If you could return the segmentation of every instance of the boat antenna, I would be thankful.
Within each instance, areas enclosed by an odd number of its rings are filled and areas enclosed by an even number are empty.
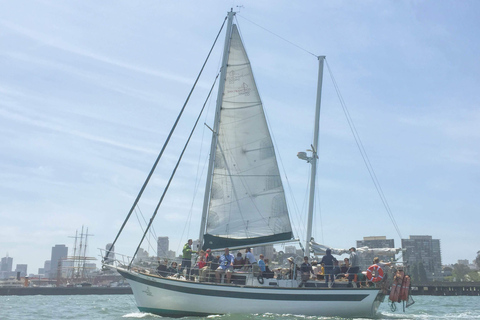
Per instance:
[[[244,19],[260,28],[269,33],[275,36],[299,49],[317,58],[318,58],[318,56],[310,51],[304,48],[285,38],[277,34],[258,24],[250,20],[239,14],[238,16]]]
[[[127,222],[132,214],[140,199],[162,156],[170,140],[181,117],[192,94],[196,86],[207,62],[214,48],[220,34],[225,24],[227,17],[226,17],[223,22],[221,27],[209,52],[205,61],[194,83],[189,94],[186,99],[182,108],[174,123],[166,140],[156,160],[145,181],[130,210],[127,216],[115,238],[110,247],[107,251],[103,261],[106,261],[111,251],[123,230]]]

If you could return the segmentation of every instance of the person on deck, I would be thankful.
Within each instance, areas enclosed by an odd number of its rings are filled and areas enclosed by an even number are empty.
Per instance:
[[[183,253],[181,267],[180,273],[181,271],[182,273],[185,268],[186,270],[186,278],[189,279],[189,276],[191,267],[191,263],[192,253],[196,253],[196,251],[192,250],[192,247],[191,247],[193,243],[192,239],[189,239],[187,243],[184,246],[182,252]]]
[[[261,272],[256,259],[251,251],[251,248],[246,248],[245,261],[245,267],[248,271],[249,268],[252,268],[252,271],[255,276],[258,276]]]
[[[299,287],[303,287],[310,278],[310,274],[313,274],[313,270],[312,266],[309,262],[309,260],[308,256],[305,256],[304,258],[304,262],[302,263],[300,267],[301,273],[301,280],[302,280],[299,286]]]
[[[252,252],[251,253],[251,248],[246,248],[245,259],[245,263],[246,267],[250,267],[255,264],[257,264],[257,261],[254,256]]]
[[[341,269],[340,268],[339,263],[336,259],[334,262],[334,265],[333,269],[332,274],[335,280],[336,277],[337,279],[337,275],[341,273]]]
[[[233,264],[233,268],[236,269],[241,269],[245,264],[245,260],[242,256],[242,253],[240,252],[238,252]]]
[[[261,254],[259,255],[259,259],[257,263],[258,263],[258,267],[260,268],[260,275],[262,275],[264,274],[262,273],[266,271],[266,265],[264,260],[264,256],[265,255]]]
[[[296,279],[298,267],[294,262],[294,259],[291,257],[290,257],[287,259],[289,263],[289,270],[288,275],[290,279]]]
[[[268,259],[264,259],[265,265],[265,271],[261,273],[263,277],[268,279],[270,278],[274,278],[274,272],[269,269],[269,261]]]
[[[326,255],[322,257],[322,259],[319,263],[324,265],[325,282],[328,284],[330,281],[333,285],[334,280],[333,271],[334,266],[334,262],[337,261],[333,256],[331,253],[331,249],[327,249],[326,251]]]
[[[386,270],[387,265],[388,266],[391,266],[391,262],[381,262],[379,258],[380,257],[375,257],[373,260],[373,264],[376,264],[384,270]]]
[[[219,266],[216,270],[215,273],[216,279],[219,284],[221,277],[222,274],[226,274],[226,278],[225,283],[230,283],[231,275],[232,277],[234,256],[233,255],[229,253],[229,248],[225,248],[224,254],[220,256],[219,262]]]
[[[169,275],[174,275],[178,274],[177,262],[173,261],[170,266],[171,267],[167,268],[167,271]]]
[[[356,247],[352,247],[348,250],[350,251],[350,255],[349,259],[350,265],[349,269],[347,270],[348,278],[348,282],[349,286],[352,286],[352,282],[359,271],[359,260],[356,251]]]
[[[168,261],[166,260],[162,260],[164,261],[159,261],[159,264],[156,270],[158,275],[165,277],[168,275],[167,268]]]

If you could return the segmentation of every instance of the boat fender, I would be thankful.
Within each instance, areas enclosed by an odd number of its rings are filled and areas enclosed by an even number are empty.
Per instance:
[[[394,302],[400,302],[400,293],[404,276],[403,271],[397,271],[396,276],[395,274],[394,280],[390,294],[389,299]]]
[[[259,275],[257,278],[257,279],[260,284],[264,284],[264,279],[262,275]]]
[[[375,264],[368,267],[366,275],[368,280],[374,282],[378,282],[382,280],[384,276],[384,272],[382,268],[379,265]]]
[[[408,275],[403,278],[402,285],[399,297],[399,300],[406,301],[408,300],[409,291],[410,283],[410,278]]]

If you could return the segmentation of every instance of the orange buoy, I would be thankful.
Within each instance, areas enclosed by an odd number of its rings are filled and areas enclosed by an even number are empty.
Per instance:
[[[368,267],[366,275],[368,280],[374,282],[378,282],[382,280],[384,275],[384,271],[383,270],[379,265],[375,264]]]

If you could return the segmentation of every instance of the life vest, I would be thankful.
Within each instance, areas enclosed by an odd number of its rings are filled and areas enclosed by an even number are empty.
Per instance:
[[[367,269],[367,273],[366,275],[368,280],[374,282],[378,282],[382,280],[384,275],[384,271],[383,270],[379,265],[375,264],[373,265],[372,265]]]

